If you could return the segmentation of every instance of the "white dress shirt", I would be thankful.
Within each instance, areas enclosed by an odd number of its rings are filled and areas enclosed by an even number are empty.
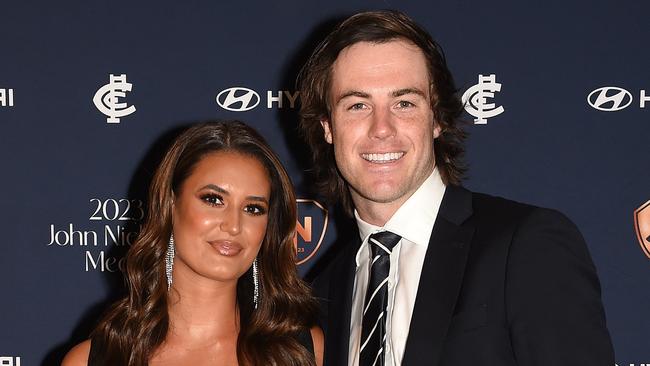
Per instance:
[[[362,243],[356,255],[356,267],[351,314],[349,354],[349,365],[358,366],[362,321],[362,309],[369,277],[369,266],[371,254],[368,239],[371,234],[383,231],[390,231],[402,237],[390,254],[390,269],[388,281],[388,295],[385,355],[385,366],[394,366],[401,365],[408,335],[423,264],[430,237],[446,187],[443,183],[436,166],[432,173],[404,204],[399,208],[383,227],[378,227],[363,221],[355,210],[355,214]]]

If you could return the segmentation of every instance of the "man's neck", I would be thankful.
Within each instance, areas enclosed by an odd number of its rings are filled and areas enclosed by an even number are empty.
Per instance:
[[[389,202],[378,202],[361,195],[356,191],[350,188],[350,194],[359,218],[365,222],[382,228],[393,216],[410,198],[424,183],[433,173],[433,169],[416,188],[396,199]]]
[[[401,198],[392,202],[384,203],[373,202],[357,195],[356,193],[352,192],[352,198],[359,216],[363,221],[376,226],[383,227],[388,221],[410,196]]]

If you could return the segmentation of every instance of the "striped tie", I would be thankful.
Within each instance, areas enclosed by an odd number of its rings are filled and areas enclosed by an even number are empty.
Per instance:
[[[388,302],[388,293],[387,286],[390,269],[390,253],[401,237],[393,233],[385,231],[371,235],[369,241],[372,254],[372,259],[370,267],[370,275],[364,305],[361,337],[360,358],[359,366],[371,366],[378,365],[383,366],[385,362],[384,347],[386,339],[386,310]]]

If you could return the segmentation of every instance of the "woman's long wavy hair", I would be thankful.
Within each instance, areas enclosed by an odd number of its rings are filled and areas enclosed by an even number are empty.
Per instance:
[[[113,304],[92,334],[93,352],[103,365],[145,366],[165,339],[169,329],[168,292],[165,273],[165,255],[172,228],[172,198],[200,160],[206,155],[220,151],[238,152],[255,158],[265,166],[271,182],[269,217],[265,236],[258,255],[260,286],[260,302],[256,310],[252,304],[253,290],[251,269],[239,279],[237,287],[237,300],[240,313],[240,329],[237,345],[238,362],[242,365],[314,365],[314,356],[296,340],[295,334],[316,323],[316,304],[307,286],[298,278],[295,262],[294,236],[296,221],[296,203],[293,188],[289,177],[278,158],[261,136],[252,128],[238,121],[204,123],[190,128],[178,137],[167,152],[155,174],[150,186],[148,216],[137,240],[129,250],[126,259],[126,280],[129,295]]]

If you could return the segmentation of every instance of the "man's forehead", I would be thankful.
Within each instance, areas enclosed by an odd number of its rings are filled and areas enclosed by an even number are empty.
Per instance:
[[[358,42],[344,49],[333,64],[330,90],[335,98],[344,94],[384,94],[397,96],[419,91],[423,94],[428,94],[429,76],[426,60],[422,51],[412,43],[400,39],[382,43]]]
[[[342,49],[335,60],[334,64],[352,55],[356,56],[360,53],[372,54],[373,52],[382,54],[382,59],[392,55],[383,53],[382,50],[391,49],[401,53],[406,52],[421,56],[424,60],[424,53],[420,47],[410,41],[403,39],[397,38],[395,39],[379,42],[374,42],[362,41],[354,43]]]
[[[389,42],[379,43],[359,42],[347,47],[341,51],[333,63],[332,68],[332,72],[361,71],[365,71],[369,72],[387,70],[392,66],[397,67],[407,68],[412,72],[419,70],[428,72],[427,65],[427,61],[423,51],[414,44],[401,40],[395,40]]]

